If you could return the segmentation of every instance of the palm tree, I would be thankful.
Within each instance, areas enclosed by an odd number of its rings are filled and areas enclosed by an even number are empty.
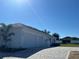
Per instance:
[[[3,23],[0,24],[1,26],[1,28],[0,32],[1,30],[1,35],[3,39],[4,42],[3,45],[4,48],[7,48],[7,44],[9,40],[10,42],[11,38],[10,37],[15,34],[12,32],[10,32],[10,30],[12,27],[11,23],[10,25],[6,25]]]

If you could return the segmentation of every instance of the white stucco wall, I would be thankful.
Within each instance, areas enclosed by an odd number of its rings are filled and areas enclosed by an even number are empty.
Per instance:
[[[38,48],[45,47],[49,47],[50,43],[48,40],[50,37],[50,36],[44,33],[31,29],[27,27],[23,27],[19,26],[20,27],[13,27],[11,31],[15,33],[15,36],[13,36],[11,41],[8,43],[8,47],[15,48]]]

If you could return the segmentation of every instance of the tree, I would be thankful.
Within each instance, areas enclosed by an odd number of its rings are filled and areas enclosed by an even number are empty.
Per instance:
[[[50,34],[50,31],[47,31],[46,29],[42,32],[49,34]]]
[[[51,36],[53,36],[57,39],[55,40],[59,40],[59,34],[57,33],[55,33]]]
[[[55,33],[51,35],[53,36],[50,37],[52,37],[50,41],[50,46],[58,46],[60,44],[56,43],[56,40],[59,40],[59,34]]]
[[[11,36],[15,34],[12,32],[10,32],[10,30],[12,27],[11,23],[10,25],[6,25],[3,23],[0,24],[1,26],[1,28],[0,32],[1,30],[1,35],[4,42],[2,46],[5,48],[7,48],[7,44],[9,40],[10,41],[11,40]]]

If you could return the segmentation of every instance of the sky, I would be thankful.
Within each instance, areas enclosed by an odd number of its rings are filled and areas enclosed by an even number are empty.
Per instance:
[[[46,29],[52,33],[57,33],[61,36],[60,37],[70,36],[79,37],[79,1],[77,0],[0,0],[0,23],[4,23],[8,24],[15,23],[20,23],[25,24],[31,26],[40,30],[44,30]]]

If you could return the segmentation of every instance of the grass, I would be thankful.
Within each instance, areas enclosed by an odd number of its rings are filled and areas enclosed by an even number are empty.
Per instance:
[[[60,46],[65,47],[79,47],[79,44],[60,44]]]

